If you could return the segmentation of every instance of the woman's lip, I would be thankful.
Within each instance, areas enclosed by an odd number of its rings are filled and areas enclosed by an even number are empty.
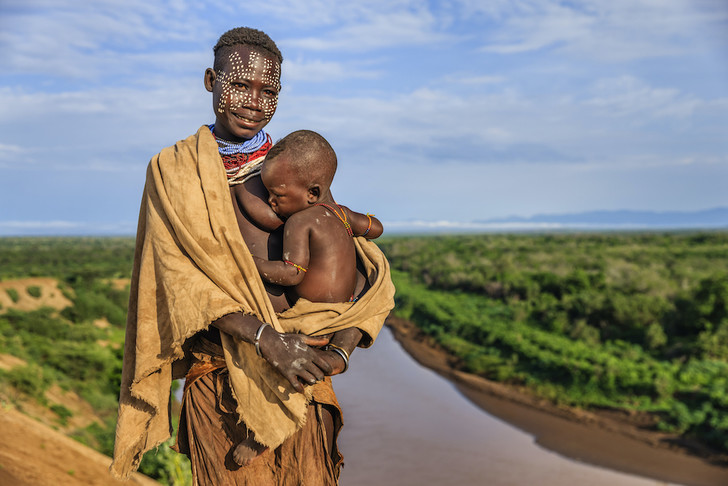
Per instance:
[[[239,114],[233,113],[232,113],[235,118],[243,122],[245,122],[251,124],[256,124],[260,123],[261,120],[257,120],[249,118]]]

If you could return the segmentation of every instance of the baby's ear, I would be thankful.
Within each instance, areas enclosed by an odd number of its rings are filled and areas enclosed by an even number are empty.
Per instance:
[[[309,187],[308,192],[308,200],[310,204],[314,204],[315,203],[320,199],[321,195],[321,187],[317,184],[316,184]]]

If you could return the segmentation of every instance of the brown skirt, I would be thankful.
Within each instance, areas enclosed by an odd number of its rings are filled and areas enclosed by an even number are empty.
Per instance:
[[[232,449],[247,437],[247,430],[243,423],[238,423],[235,400],[229,385],[228,373],[223,361],[213,358],[211,362],[195,360],[187,376],[175,450],[190,457],[194,484],[201,486],[240,486],[244,485],[267,486],[334,486],[338,484],[338,476],[344,461],[336,445],[338,433],[343,423],[341,412],[329,378],[313,387],[313,399],[309,407],[306,425],[275,450],[266,450],[249,465],[241,467],[232,460]],[[332,447],[327,442],[323,417],[324,407],[332,414],[334,426]]]

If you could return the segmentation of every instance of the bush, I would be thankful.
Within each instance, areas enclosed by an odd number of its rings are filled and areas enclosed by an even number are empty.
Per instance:
[[[164,484],[172,486],[186,486],[192,484],[192,479],[190,463],[187,457],[172,450],[170,446],[174,444],[174,439],[170,439],[155,449],[147,452],[143,457],[139,469],[140,472],[158,480]]]
[[[37,298],[41,297],[42,291],[40,287],[38,286],[28,286],[26,290],[28,294],[35,298]]]
[[[19,300],[19,295],[18,291],[14,288],[7,288],[6,291],[7,294],[14,303],[17,303]]]
[[[64,406],[59,404],[54,404],[49,408],[59,417],[59,421],[63,426],[67,425],[69,418],[73,416],[72,412]]]
[[[2,372],[6,381],[17,390],[30,396],[45,404],[44,392],[48,389],[52,382],[40,366],[34,364],[30,364],[25,366],[17,366]]]

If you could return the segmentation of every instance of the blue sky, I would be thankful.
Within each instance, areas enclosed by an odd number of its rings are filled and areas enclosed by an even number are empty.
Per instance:
[[[338,153],[339,167],[333,189],[338,202],[375,214],[393,229],[402,221],[462,223],[506,216],[621,209],[687,211],[728,206],[728,3],[724,0],[457,0],[439,1],[393,0],[341,1],[327,0],[269,0],[265,2],[110,0],[0,0],[0,234],[134,234],[146,164],[155,153],[213,120],[210,94],[203,89],[202,74],[212,63],[212,46],[223,31],[243,24],[266,31],[278,44],[285,58],[278,111],[267,129],[275,139],[302,127],[323,133]]]

